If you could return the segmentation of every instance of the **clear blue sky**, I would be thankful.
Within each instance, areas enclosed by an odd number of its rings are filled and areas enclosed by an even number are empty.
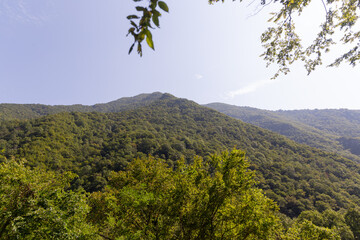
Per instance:
[[[88,105],[111,101],[119,98],[157,91],[168,92],[176,96],[193,100],[199,103],[222,102],[242,106],[249,106],[266,109],[341,108],[360,109],[360,69],[346,66],[339,68],[322,68],[308,76],[301,65],[295,65],[291,73],[274,81],[269,80],[274,73],[274,69],[267,69],[264,62],[259,56],[263,51],[260,41],[260,35],[267,27],[267,15],[265,11],[252,16],[260,4],[256,2],[252,4],[229,1],[225,4],[208,5],[207,0],[167,0],[171,14],[164,14],[160,22],[161,28],[153,32],[156,51],[146,49],[142,59],[137,54],[127,55],[132,39],[125,37],[129,24],[125,16],[134,12],[135,2],[127,0],[0,0],[0,103],[84,104]],[[315,17],[323,13],[315,6],[313,11],[308,13],[300,26],[309,35],[312,29],[316,30]]]

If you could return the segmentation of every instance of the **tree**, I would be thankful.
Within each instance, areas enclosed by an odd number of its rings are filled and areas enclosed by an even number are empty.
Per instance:
[[[65,173],[61,175],[56,175],[55,173],[37,169],[32,170],[28,167],[24,166],[23,162],[18,162],[15,160],[5,160],[0,166],[0,239],[6,240],[17,239],[96,239],[95,230],[91,225],[86,223],[86,218],[89,208],[86,202],[87,196],[81,192],[74,192],[65,190],[69,185],[70,181],[76,175],[69,173]]]
[[[327,209],[321,213],[318,212],[314,210],[310,211],[303,211],[299,216],[296,221],[305,223],[303,222],[309,221],[313,223],[316,227],[331,229],[333,233],[335,233],[339,235],[343,240],[354,239],[354,232],[345,221],[343,214],[339,212],[337,212],[331,209]]]
[[[309,75],[317,66],[322,64],[323,54],[329,52],[332,46],[338,43],[342,43],[349,46],[349,50],[345,52],[333,61],[329,66],[338,66],[343,62],[347,62],[354,67],[360,60],[360,52],[359,43],[360,31],[356,30],[355,28],[359,15],[358,9],[360,5],[358,0],[353,0],[344,1],[336,0],[322,0],[324,11],[324,21],[320,26],[320,30],[311,44],[303,47],[301,38],[296,31],[294,17],[296,15],[301,16],[304,9],[309,6],[311,0],[260,0],[261,4],[265,6],[274,3],[278,4],[280,7],[278,11],[271,14],[269,21],[272,25],[261,35],[261,40],[265,49],[262,55],[268,66],[272,64],[277,64],[278,70],[273,78],[278,77],[280,73],[286,74],[290,71],[289,66],[297,61],[302,61]],[[148,6],[137,6],[135,10],[139,11],[141,16],[133,15],[129,15],[128,18],[132,26],[128,31],[134,38],[134,42],[130,48],[129,54],[137,43],[137,52],[142,56],[142,48],[141,44],[144,39],[151,48],[154,49],[151,31],[153,25],[159,27],[159,18],[161,15],[159,8],[168,13],[169,9],[165,2],[157,0],[149,0]],[[210,5],[218,2],[223,2],[226,0],[208,0]],[[339,33],[341,36],[337,43],[334,39],[335,33]],[[139,19],[138,23],[134,23],[134,19]],[[140,2],[144,0],[132,0],[135,2]]]
[[[90,219],[104,231],[100,234],[110,239],[225,239],[274,239],[282,232],[277,215],[277,206],[273,201],[264,196],[261,190],[254,187],[253,172],[248,170],[248,165],[243,152],[235,150],[230,152],[212,156],[210,162],[205,162],[200,158],[195,158],[193,163],[186,165],[183,159],[178,162],[175,170],[171,169],[164,161],[151,158],[134,160],[129,165],[126,171],[114,173],[110,181],[110,185],[104,193],[94,193],[90,199],[91,210]]]
[[[350,228],[352,231],[354,235],[354,239],[360,239],[360,213],[358,210],[354,209],[349,209],[345,215],[345,219],[346,223]]]
[[[284,239],[298,239],[317,240],[339,240],[341,239],[339,235],[334,230],[327,228],[314,225],[311,221],[307,220],[302,220],[304,221],[296,221],[291,228],[287,231],[287,235]]]

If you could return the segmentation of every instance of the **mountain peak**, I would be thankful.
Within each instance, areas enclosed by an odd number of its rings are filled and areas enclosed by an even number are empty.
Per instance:
[[[155,92],[153,93],[145,93],[137,95],[133,97],[124,97],[107,103],[101,104],[96,104],[92,106],[92,107],[94,111],[103,112],[116,112],[133,109],[138,107],[145,106],[154,102],[155,101],[165,99],[175,98],[174,96],[168,93]]]

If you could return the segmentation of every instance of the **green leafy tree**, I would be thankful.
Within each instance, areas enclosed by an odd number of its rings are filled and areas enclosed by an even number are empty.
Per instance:
[[[298,222],[305,221],[310,221],[315,225],[318,227],[324,227],[330,229],[334,232],[335,232],[340,236],[342,240],[349,240],[354,239],[354,235],[351,228],[347,224],[344,218],[344,216],[340,211],[336,212],[336,211],[330,209],[326,209],[324,212],[320,213],[316,211],[303,211],[299,216],[297,219]]]
[[[354,235],[354,239],[360,239],[360,213],[358,210],[354,209],[349,209],[345,215],[345,220],[347,225],[349,226],[352,231]]]
[[[86,195],[80,192],[65,191],[75,174],[67,173],[58,176],[52,172],[48,172],[38,169],[31,170],[30,168],[24,166],[23,162],[18,162],[14,160],[7,160],[0,164],[0,239],[8,240],[19,239],[96,239],[95,234],[95,229],[90,225],[85,222],[89,208],[86,201]]]
[[[304,46],[302,40],[295,28],[296,22],[292,16],[301,16],[302,12],[309,6],[312,0],[283,0],[279,1],[267,0],[259,0],[261,4],[265,6],[274,3],[278,6],[278,10],[272,13],[269,19],[270,25],[261,36],[261,40],[265,49],[262,56],[268,65],[274,64],[278,64],[278,70],[274,77],[275,78],[281,73],[286,74],[290,71],[289,66],[295,62],[298,61],[303,61],[306,69],[310,74],[317,66],[322,64],[323,55],[329,51],[333,45],[339,43],[348,45],[348,50],[336,58],[329,66],[337,66],[345,61],[354,67],[360,60],[360,56],[359,41],[360,31],[355,27],[359,17],[359,3],[355,0],[342,1],[338,0],[322,0],[324,9],[323,14],[323,21],[320,25],[320,30],[311,43]],[[170,10],[165,2],[156,0],[148,0],[148,6],[137,6],[135,10],[139,11],[141,16],[133,15],[127,16],[132,25],[128,32],[134,37],[134,43],[131,47],[129,53],[131,52],[136,42],[137,48],[139,54],[142,55],[142,49],[141,44],[144,39],[151,48],[154,49],[154,45],[150,31],[152,24],[159,27],[159,17],[161,16],[159,8],[167,12]],[[223,2],[226,0],[208,0],[209,4],[213,4],[217,2]],[[340,38],[336,43],[334,35],[338,33]],[[135,2],[141,2],[144,0],[132,0]],[[138,23],[133,22],[134,19],[139,19]]]
[[[286,239],[297,239],[316,240],[340,240],[341,238],[339,234],[334,230],[328,228],[322,227],[317,226],[310,221],[308,220],[302,220],[304,221],[299,221],[295,222],[291,228],[287,231],[287,235],[283,238]]]
[[[234,150],[230,152],[212,156],[210,161],[205,162],[200,158],[195,158],[193,163],[187,164],[183,161],[178,162],[175,170],[171,169],[164,161],[152,158],[135,160],[129,164],[126,171],[113,173],[110,184],[104,193],[94,193],[90,199],[92,210],[89,217],[103,229],[102,235],[110,239],[233,239],[275,239],[281,234],[281,228],[276,214],[277,206],[273,201],[265,197],[260,189],[254,187],[253,171],[248,170],[248,165],[243,152]]]

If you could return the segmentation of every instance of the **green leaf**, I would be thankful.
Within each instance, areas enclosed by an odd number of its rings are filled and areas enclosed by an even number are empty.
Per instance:
[[[137,37],[137,41],[141,42],[142,41],[143,41],[145,37],[145,33],[146,29],[145,29],[141,31]]]
[[[135,27],[137,30],[138,28],[138,27],[134,21],[130,21],[131,25]]]
[[[159,16],[154,14],[152,17],[152,20],[157,27],[160,27],[159,22]]]
[[[138,42],[138,46],[137,51],[140,56],[141,58],[142,56],[142,47],[140,42]]]
[[[129,55],[132,51],[134,47],[135,43],[133,43],[130,48],[128,53]]]
[[[169,12],[169,9],[166,3],[162,1],[159,1],[158,4],[161,9],[166,12]]]
[[[154,44],[152,39],[152,35],[150,31],[148,30],[145,31],[146,37],[146,41],[149,47],[153,49],[154,50],[155,50],[154,48]]]
[[[156,8],[157,6],[157,2],[159,1],[155,0],[157,1],[151,1],[151,5],[150,3],[149,7],[153,12]]]
[[[134,35],[135,28],[133,27],[131,28],[130,28],[127,35],[125,36],[128,36],[130,34]]]
[[[135,15],[130,15],[126,17],[128,18],[126,19],[130,19],[128,20],[133,19],[137,19],[141,18]]]
[[[146,9],[144,7],[138,6],[136,8],[137,11],[144,11]]]

